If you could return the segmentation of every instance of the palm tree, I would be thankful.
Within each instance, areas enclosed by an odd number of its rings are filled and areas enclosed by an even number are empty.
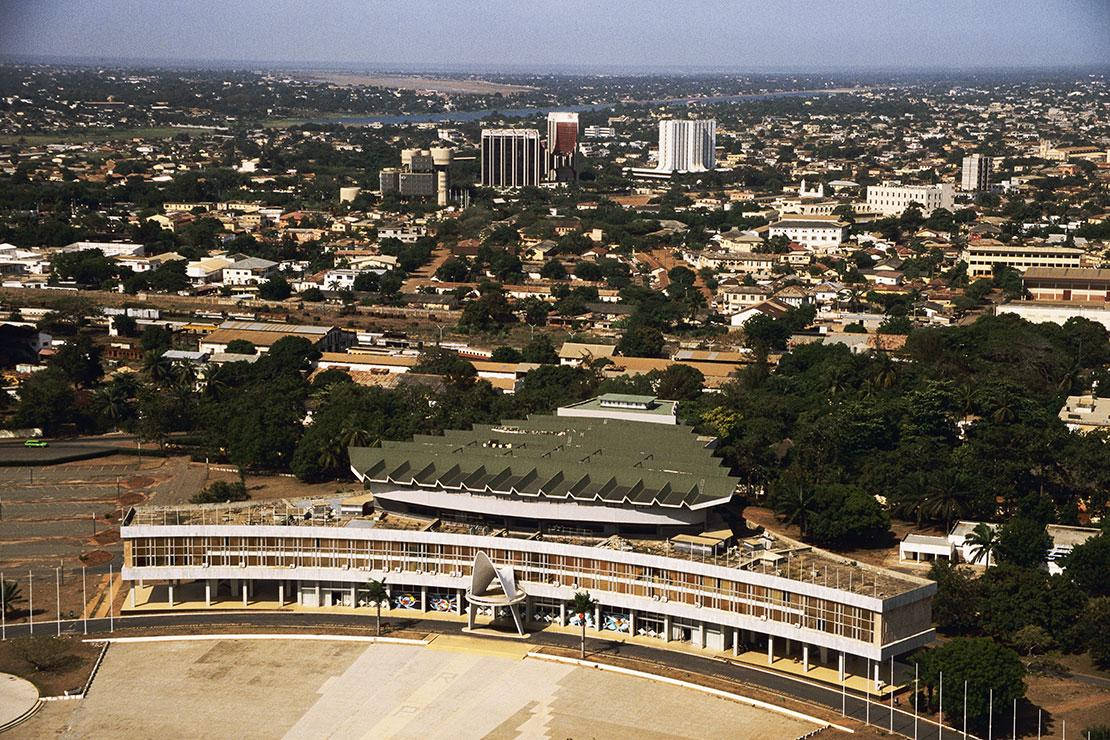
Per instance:
[[[584,660],[586,656],[585,644],[586,636],[586,628],[587,614],[592,613],[598,603],[590,596],[589,592],[583,591],[574,593],[572,604],[573,611],[578,614],[580,622],[581,630],[580,657]]]
[[[388,599],[388,592],[385,585],[385,579],[380,580],[369,579],[368,586],[369,597],[376,607],[376,632],[377,636],[381,636],[381,603]]]
[[[776,501],[776,507],[787,525],[797,524],[803,537],[807,534],[809,521],[815,513],[812,488],[805,481],[799,481],[792,486],[793,490],[787,495]]]
[[[3,602],[3,608],[6,615],[9,615],[14,612],[14,604],[19,601],[23,600],[20,585],[15,581],[4,580],[0,586],[0,592],[2,592]]]
[[[965,539],[965,545],[970,545],[970,551],[973,562],[983,561],[988,570],[992,554],[998,546],[998,537],[996,529],[985,523],[979,523]]]
[[[875,386],[882,389],[889,389],[897,382],[897,367],[890,357],[884,354],[877,358],[874,370],[872,376]]]
[[[144,369],[152,381],[159,384],[169,378],[172,372],[173,362],[169,359],[155,351],[152,351],[147,353],[144,359]]]

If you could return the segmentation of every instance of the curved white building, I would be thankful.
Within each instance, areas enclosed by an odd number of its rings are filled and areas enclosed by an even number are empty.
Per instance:
[[[713,651],[765,650],[769,663],[789,655],[807,667],[823,664],[859,675],[868,661],[885,661],[933,641],[930,605],[935,583],[854,562],[806,546],[766,535],[738,537],[728,523],[740,521],[732,497],[736,482],[712,455],[714,441],[681,426],[591,417],[540,416],[351,452],[352,466],[370,492],[348,499],[131,510],[123,523],[124,579],[156,587],[143,608],[175,608],[186,597],[197,607],[264,602],[274,607],[371,609],[366,585],[370,579],[386,581],[393,609],[461,614],[498,616],[497,604],[522,608],[521,623],[574,625],[569,603],[577,591],[587,591],[599,604],[586,625],[605,633],[687,643]]]

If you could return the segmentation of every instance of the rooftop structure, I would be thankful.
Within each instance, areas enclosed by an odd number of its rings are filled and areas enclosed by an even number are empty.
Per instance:
[[[693,434],[692,429],[674,424],[674,402],[658,402],[651,397],[612,394],[559,410],[559,416],[542,415],[433,436],[419,435],[410,442],[385,442],[379,447],[350,449],[352,471],[374,492],[379,504],[388,510],[432,514],[464,513],[506,518],[536,526],[571,526],[604,533],[646,527],[660,532],[705,527],[710,509],[729,502],[738,483],[712,454],[713,439]]]

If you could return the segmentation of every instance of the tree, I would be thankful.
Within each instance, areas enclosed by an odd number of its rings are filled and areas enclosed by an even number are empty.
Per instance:
[[[440,347],[429,347],[419,356],[417,364],[412,368],[412,372],[440,375],[445,377],[456,386],[463,387],[473,382],[477,376],[477,372],[472,364],[459,356],[458,352]]]
[[[957,638],[939,647],[919,653],[916,660],[920,668],[920,684],[927,689],[931,706],[937,698],[940,678],[943,673],[944,685],[951,691],[967,682],[966,709],[969,724],[976,727],[986,727],[993,690],[993,706],[1000,709],[1012,707],[1014,700],[1025,696],[1025,669],[1017,653],[989,638]]]
[[[137,321],[131,316],[124,314],[112,315],[111,322],[113,327],[119,336],[128,337],[133,337],[137,335],[138,331]]]
[[[63,348],[53,357],[50,364],[55,367],[60,368],[78,388],[89,387],[102,377],[104,372],[101,360],[101,352],[88,335],[80,334],[75,341],[67,342]]]
[[[581,629],[580,656],[583,661],[586,657],[586,651],[585,649],[587,616],[593,613],[597,603],[588,592],[585,591],[575,592],[572,602],[572,609],[579,617]]]
[[[354,382],[350,374],[345,370],[338,368],[329,368],[320,372],[313,377],[312,382],[313,389],[317,389],[326,388],[335,383],[347,383]]]
[[[250,499],[244,483],[240,481],[229,482],[225,481],[215,481],[190,498],[190,502],[194,504],[224,503],[245,501]]]
[[[932,610],[933,620],[940,630],[949,634],[966,634],[975,632],[979,629],[978,612],[979,589],[977,583],[966,568],[959,568],[946,559],[938,559],[932,564],[928,576],[937,583],[937,591],[933,599]]]
[[[997,550],[1000,561],[1023,567],[1035,568],[1041,566],[1045,561],[1048,552],[1051,547],[1051,540],[1042,524],[1024,517],[1015,517],[1006,523],[1002,528],[998,538]]]
[[[76,408],[76,394],[66,374],[55,366],[32,374],[22,382],[19,389],[19,402],[13,420],[13,426],[27,428],[41,428],[47,436],[54,435],[65,424],[77,421],[79,417]]]
[[[543,278],[551,280],[563,280],[567,278],[567,273],[563,263],[556,259],[552,259],[545,263],[541,269],[540,273]]]
[[[470,265],[465,259],[456,257],[450,257],[440,265],[435,274],[440,280],[448,282],[465,282],[469,278],[470,270]]]
[[[302,291],[298,294],[301,299],[308,302],[322,302],[325,300],[325,296],[320,288],[313,286]]]
[[[492,351],[490,358],[490,362],[507,363],[518,363],[522,361],[522,354],[520,350],[510,346],[499,346]]]
[[[368,597],[375,606],[376,610],[376,635],[381,636],[381,605],[383,601],[387,601],[389,597],[387,589],[385,585],[385,579],[378,580],[370,578],[367,584]]]
[[[617,351],[624,356],[653,358],[662,356],[664,344],[663,334],[657,329],[649,326],[635,325],[626,329],[617,345]]]
[[[480,288],[480,297],[465,303],[459,322],[459,329],[473,331],[494,331],[516,320],[512,310],[500,285],[492,283],[484,283]]]
[[[263,300],[281,301],[287,299],[292,294],[292,289],[288,281],[283,277],[279,275],[259,284],[258,295]]]
[[[1101,597],[1110,596],[1110,535],[1104,532],[1078,545],[1063,559],[1066,576],[1092,597]]]
[[[669,366],[659,374],[656,392],[663,399],[687,401],[699,398],[702,394],[705,379],[703,374],[695,368],[685,364],[674,364]]]
[[[379,274],[373,271],[364,271],[356,275],[353,284],[353,290],[363,292],[377,292],[380,288],[381,280]]]
[[[164,326],[152,324],[145,327],[141,335],[140,344],[144,352],[155,352],[160,355],[167,350],[172,349],[172,330]]]
[[[881,543],[887,535],[890,524],[889,516],[874,497],[856,486],[841,484],[827,483],[817,485],[814,490],[814,501],[819,514],[810,522],[808,535],[813,541],[824,546],[837,547],[851,547],[863,544]]]
[[[1013,634],[1012,642],[1016,648],[1030,657],[1036,654],[1042,654],[1053,647],[1054,639],[1045,629],[1037,625],[1027,625]]]
[[[966,538],[964,544],[969,547],[972,563],[983,563],[988,570],[992,559],[998,547],[998,534],[997,527],[980,522]]]
[[[541,364],[558,364],[559,360],[558,355],[549,336],[541,333],[525,345],[521,353],[521,361],[525,362]]]
[[[17,581],[10,581],[5,579],[0,584],[0,592],[3,598],[3,608],[5,615],[10,616],[15,610],[15,604],[24,599],[20,586]]]
[[[257,349],[255,345],[248,340],[240,339],[232,339],[227,345],[225,349],[226,353],[230,354],[251,355],[257,354]]]

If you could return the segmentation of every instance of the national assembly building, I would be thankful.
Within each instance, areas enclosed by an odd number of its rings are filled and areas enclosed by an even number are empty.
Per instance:
[[[789,656],[806,666],[822,665],[861,676],[871,661],[887,661],[933,641],[931,600],[937,586],[930,581],[856,562],[769,533],[748,531],[742,520],[737,481],[715,454],[716,440],[677,423],[676,403],[648,397],[611,394],[560,409],[556,413],[349,450],[351,468],[365,490],[334,498],[132,509],[124,520],[124,579],[131,582],[131,609],[141,597],[143,609],[217,608],[251,604],[253,608],[373,611],[367,582],[385,581],[392,609],[504,624],[519,631],[582,624],[569,605],[576,592],[587,591],[598,605],[584,620],[594,634],[683,643],[712,652],[766,651],[768,663]]]

